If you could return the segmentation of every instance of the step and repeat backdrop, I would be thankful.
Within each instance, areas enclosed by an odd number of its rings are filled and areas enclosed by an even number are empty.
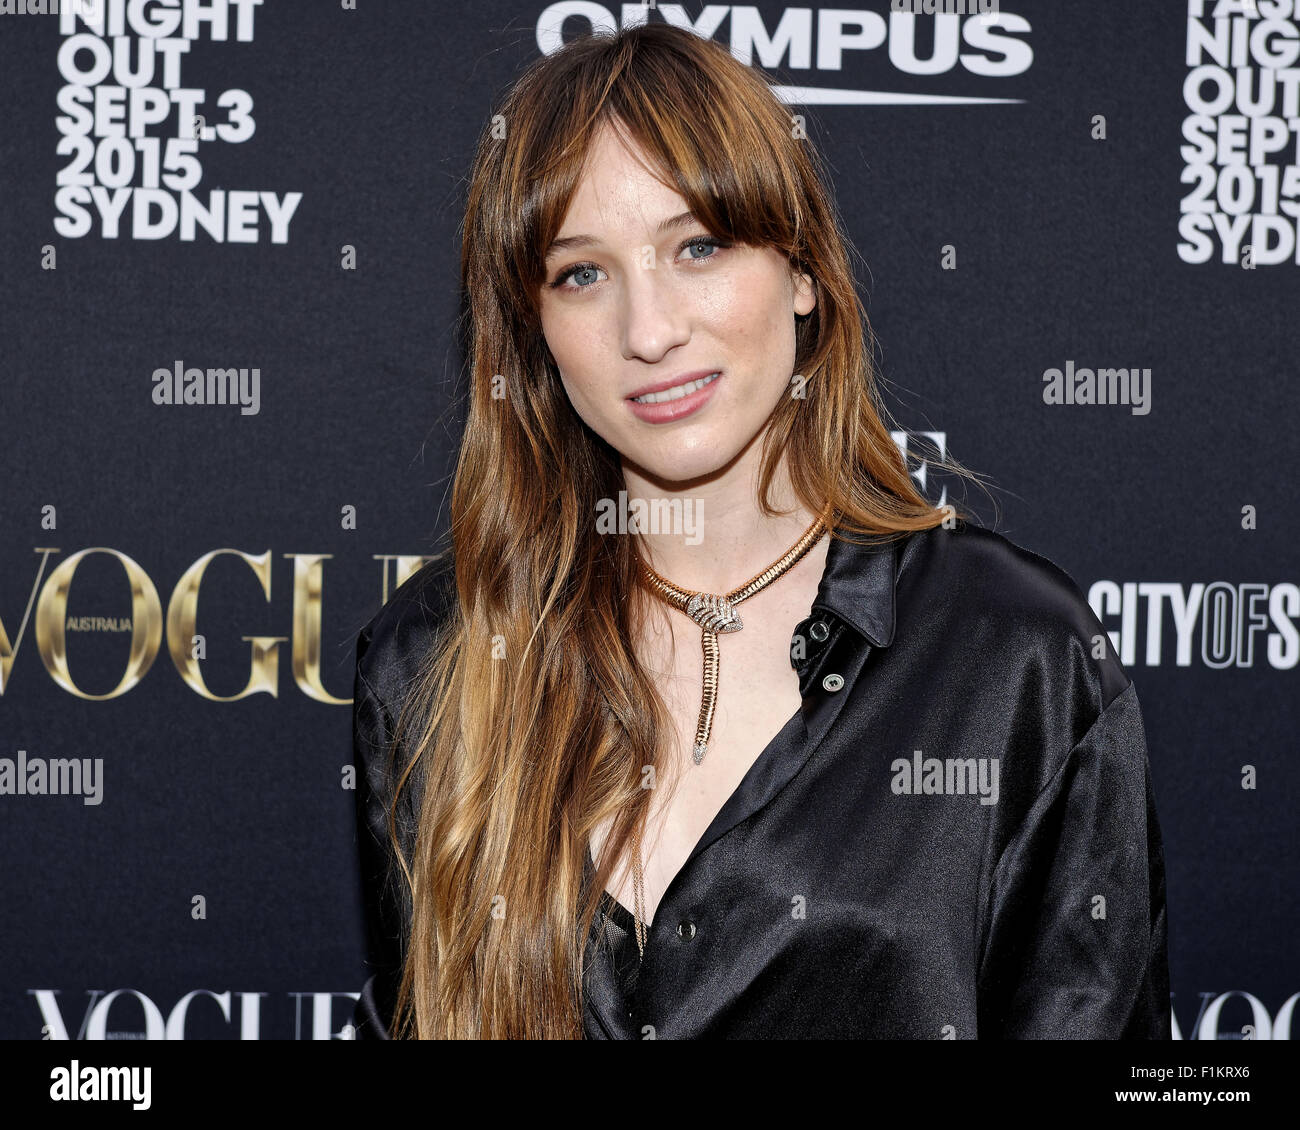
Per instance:
[[[519,69],[583,31],[649,19],[689,25],[769,74],[827,157],[875,332],[899,445],[933,445],[987,477],[995,500],[969,495],[983,521],[1070,571],[1110,634],[1142,700],[1167,861],[1173,1030],[1179,1039],[1292,1039],[1299,988],[1300,546],[1294,500],[1300,348],[1300,17],[1290,0],[971,4],[864,0],[857,7],[349,0],[5,0],[0,6],[2,232],[0,580],[0,1038],[23,1039],[344,1039],[365,971],[349,712],[356,632],[440,541],[462,417],[457,238],[473,144]],[[945,486],[920,463],[917,480],[939,503]],[[228,395],[205,395],[215,369]]]

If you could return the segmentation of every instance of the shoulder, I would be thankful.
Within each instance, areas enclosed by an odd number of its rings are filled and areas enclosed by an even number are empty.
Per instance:
[[[398,587],[380,609],[358,633],[356,648],[358,681],[383,702],[391,703],[401,698],[417,676],[437,636],[454,612],[457,603],[453,554],[448,550],[427,562]]]
[[[936,710],[948,711],[943,731],[984,750],[999,764],[1001,800],[994,806],[997,830],[989,843],[998,853],[1052,784],[1067,792],[1073,782],[1104,782],[1096,787],[1127,803],[1145,804],[1146,740],[1136,688],[1116,655],[1108,634],[1073,578],[1061,565],[987,528],[959,522],[954,529],[935,528],[910,535],[900,550],[896,575],[897,633],[890,650],[902,649],[900,670],[912,674],[934,699]]]
[[[993,530],[960,520],[953,529],[938,527],[912,534],[899,551],[899,591],[944,619],[947,638],[973,641],[987,658],[996,657],[1015,668],[1017,657],[1044,659],[1093,684],[1098,712],[1126,689],[1131,681],[1113,648],[1108,635],[1072,575],[1059,564]]]

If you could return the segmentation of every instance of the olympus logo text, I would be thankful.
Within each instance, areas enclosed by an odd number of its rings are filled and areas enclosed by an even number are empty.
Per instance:
[[[998,87],[995,95],[971,96],[943,92],[904,92],[843,86],[845,65],[856,69],[864,59],[876,68],[871,75],[887,82],[892,74],[933,78],[956,72],[983,80],[1010,79],[1029,71],[1035,56],[1026,38],[1032,27],[1022,15],[996,10],[999,6],[966,2],[964,15],[949,5],[947,11],[928,14],[912,3],[892,2],[874,9],[790,7],[769,16],[754,6],[706,5],[694,20],[679,3],[654,5],[663,22],[689,29],[704,37],[720,39],[744,63],[789,72],[809,71],[810,85],[776,85],[776,93],[784,102],[808,105],[959,105],[1024,102]],[[572,35],[589,30],[609,31],[649,21],[649,4],[603,4],[580,0],[562,0],[544,8],[536,24],[537,46],[547,56],[563,46],[563,29]]]

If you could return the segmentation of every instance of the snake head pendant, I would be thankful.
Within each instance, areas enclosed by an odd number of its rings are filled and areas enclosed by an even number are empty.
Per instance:
[[[743,626],[742,621],[729,600],[723,596],[698,592],[690,598],[685,610],[685,614],[705,629],[720,633],[738,632]]]

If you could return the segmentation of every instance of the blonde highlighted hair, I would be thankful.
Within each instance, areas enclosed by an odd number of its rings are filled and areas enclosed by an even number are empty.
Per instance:
[[[485,127],[473,165],[463,232],[462,283],[467,304],[469,381],[466,424],[450,500],[455,601],[399,720],[396,744],[405,762],[400,788],[422,788],[415,848],[401,859],[413,911],[392,1033],[393,1037],[581,1038],[583,947],[603,889],[650,804],[641,769],[660,763],[666,708],[632,649],[639,571],[636,538],[601,536],[594,527],[598,504],[623,488],[618,455],[578,419],[539,328],[538,293],[545,280],[545,250],[558,233],[596,131],[607,124],[635,143],[708,230],[721,239],[778,249],[815,283],[816,306],[797,322],[795,372],[804,377],[803,395],[782,398],[764,434],[758,505],[771,517],[770,490],[783,456],[793,490],[806,507],[854,534],[892,538],[940,524],[945,516],[919,493],[885,422],[864,309],[857,294],[848,248],[816,154],[764,77],[712,41],[661,23],[578,39],[528,67],[499,106],[506,135]],[[583,890],[585,855],[594,828],[613,822],[594,880]],[[493,396],[497,374],[506,376],[504,400]]]

